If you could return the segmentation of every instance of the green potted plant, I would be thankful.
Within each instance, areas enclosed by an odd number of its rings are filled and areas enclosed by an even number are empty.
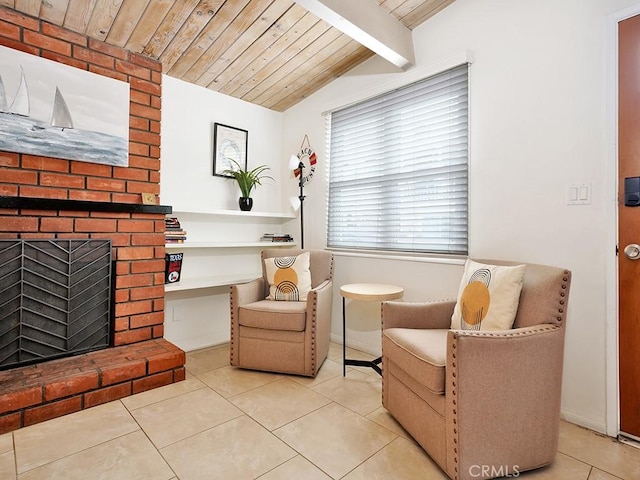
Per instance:
[[[273,178],[265,173],[271,169],[265,165],[261,165],[251,170],[244,170],[239,163],[234,160],[229,159],[231,163],[235,164],[235,168],[226,169],[222,173],[236,180],[241,191],[241,196],[239,199],[239,206],[242,211],[250,211],[253,204],[253,200],[250,195],[252,191],[257,185],[261,185],[262,180],[267,179],[273,180]]]

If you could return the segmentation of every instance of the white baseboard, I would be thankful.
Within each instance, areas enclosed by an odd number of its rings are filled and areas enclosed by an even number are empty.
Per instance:
[[[376,356],[380,355],[380,351],[373,351],[370,345],[369,345],[355,341],[349,341],[345,342],[347,347],[372,355]],[[338,344],[342,346],[343,340],[342,334],[335,334],[331,333],[330,336],[330,341]]]
[[[607,435],[607,429],[605,423],[594,422],[593,420],[585,418],[567,411],[561,410],[561,418],[569,422],[589,429],[602,434]]]

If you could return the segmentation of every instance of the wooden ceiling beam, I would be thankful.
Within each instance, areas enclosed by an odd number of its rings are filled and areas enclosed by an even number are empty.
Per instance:
[[[415,63],[412,32],[392,15],[382,8],[374,0],[294,0],[309,11],[398,67],[406,70]]]

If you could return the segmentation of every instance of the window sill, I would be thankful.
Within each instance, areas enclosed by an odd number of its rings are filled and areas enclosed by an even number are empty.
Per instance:
[[[335,256],[354,257],[402,261],[418,262],[439,264],[464,265],[468,255],[453,256],[435,255],[424,253],[397,252],[385,251],[348,250],[331,248],[326,249],[333,252]]]

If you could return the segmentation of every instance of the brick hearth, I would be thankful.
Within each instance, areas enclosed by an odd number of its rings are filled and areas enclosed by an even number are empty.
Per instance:
[[[63,203],[49,209],[40,208],[37,203],[0,208],[0,238],[15,239],[53,238],[68,239],[111,239],[113,248],[112,259],[116,261],[112,348],[75,357],[0,372],[0,433],[158,386],[184,379],[184,352],[163,339],[164,327],[164,213],[146,213],[134,208],[129,211],[66,208]],[[0,6],[0,45],[126,82],[130,84],[129,151],[129,167],[120,167],[0,151],[0,196],[4,197],[140,205],[142,193],[160,194],[160,150],[161,64],[154,60],[47,23]]]
[[[0,383],[2,390],[0,397],[0,434],[50,419],[181,380],[185,378],[185,353],[164,339],[156,339],[37,364],[0,372]]]

